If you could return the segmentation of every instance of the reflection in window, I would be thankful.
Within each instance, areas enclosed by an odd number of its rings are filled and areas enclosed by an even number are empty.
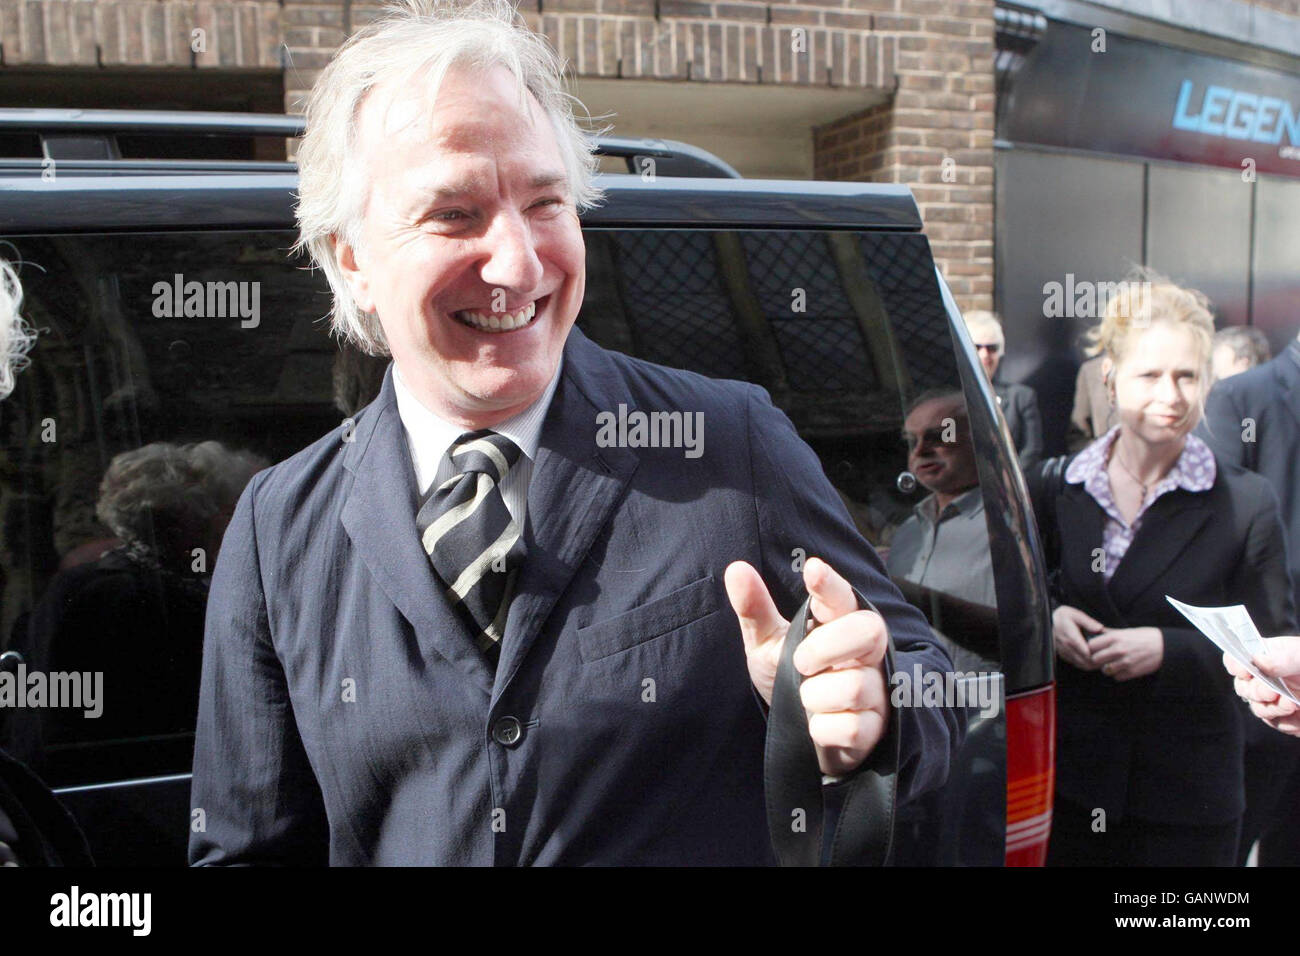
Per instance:
[[[90,718],[77,708],[16,708],[0,714],[4,744],[59,786],[190,769],[208,581],[235,501],[254,472],[304,446],[340,422],[340,400],[369,386],[360,364],[348,369],[320,320],[329,307],[323,281],[287,255],[290,234],[212,235],[82,236],[10,239],[25,288],[24,314],[42,332],[12,396],[0,405],[0,647],[20,653],[26,671],[102,674],[102,715]]]

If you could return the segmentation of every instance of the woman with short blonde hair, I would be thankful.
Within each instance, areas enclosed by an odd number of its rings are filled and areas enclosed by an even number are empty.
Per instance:
[[[1110,297],[1094,337],[1103,354],[1103,376],[1119,423],[1074,456],[1048,460],[1029,477],[1053,584],[1058,704],[1057,805],[1048,862],[1055,865],[1233,865],[1244,804],[1242,716],[1216,647],[1184,620],[1166,598],[1200,606],[1245,604],[1264,636],[1292,632],[1294,623],[1277,500],[1263,478],[1220,461],[1195,434],[1209,386],[1213,320],[1205,296],[1151,273],[1139,273]]]

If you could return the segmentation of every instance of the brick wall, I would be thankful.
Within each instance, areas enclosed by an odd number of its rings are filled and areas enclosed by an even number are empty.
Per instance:
[[[814,135],[816,177],[907,183],[914,188],[938,261],[962,307],[990,307],[992,299],[993,0],[795,0],[772,4],[738,0],[658,0],[616,0],[541,0],[521,0],[528,23],[547,35],[578,76],[778,85],[822,85],[892,92],[889,102],[821,128]],[[35,64],[90,68],[118,66],[283,68],[286,110],[300,111],[313,82],[346,35],[379,15],[380,4],[336,0],[0,0],[0,52],[5,66]],[[664,91],[664,110],[671,114],[672,90]]]
[[[734,0],[701,3],[696,0],[659,0],[657,20],[654,0],[543,0],[540,14],[536,0],[521,0],[520,9],[531,27],[545,34],[578,76],[802,85],[819,84],[867,88],[891,86],[897,54],[896,37],[874,25],[869,10],[799,4],[783,5]],[[334,47],[334,40],[296,33],[285,38],[297,71],[287,78],[287,100],[291,108],[300,101]],[[293,16],[296,26],[334,27],[341,24],[341,4],[285,0],[284,14]],[[382,7],[361,2],[350,7],[350,24],[353,29],[373,19]]]
[[[901,0],[907,14],[876,17],[878,24],[887,23],[898,35],[897,86],[892,101],[817,129],[815,134],[816,178],[903,183],[913,188],[938,263],[962,309],[993,308],[993,141],[994,135],[993,2],[945,3]]]
[[[163,2],[159,0],[0,0],[0,46],[5,66],[28,65],[201,67],[205,66],[266,68],[279,66],[282,35],[281,7],[275,2]]]

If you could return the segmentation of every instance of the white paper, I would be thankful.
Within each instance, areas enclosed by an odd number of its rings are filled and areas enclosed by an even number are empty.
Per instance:
[[[1219,648],[1236,659],[1254,676],[1275,692],[1300,705],[1300,697],[1287,685],[1263,674],[1251,663],[1252,657],[1267,656],[1267,643],[1260,635],[1244,605],[1209,608],[1194,607],[1167,596],[1167,600]]]

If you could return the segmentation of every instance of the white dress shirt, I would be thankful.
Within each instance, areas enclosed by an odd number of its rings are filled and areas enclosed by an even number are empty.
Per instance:
[[[393,377],[396,400],[412,460],[421,500],[434,488],[457,473],[448,453],[450,447],[467,430],[442,419],[424,406],[405,385],[398,369],[394,366]],[[505,505],[517,527],[523,530],[528,488],[540,439],[541,429],[559,380],[563,360],[543,394],[522,412],[494,426],[490,429],[511,439],[522,450],[519,459],[507,474],[500,487]]]

